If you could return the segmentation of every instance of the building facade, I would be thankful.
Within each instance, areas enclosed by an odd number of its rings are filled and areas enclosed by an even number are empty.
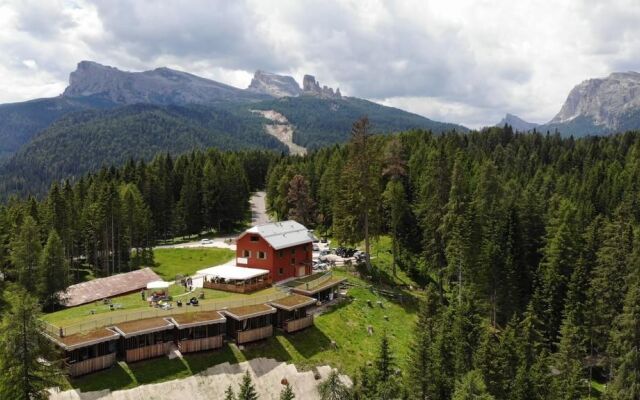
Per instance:
[[[266,269],[270,271],[274,283],[287,279],[309,275],[312,271],[312,250],[313,236],[306,227],[294,221],[284,221],[255,226],[249,229],[237,238],[236,266],[243,267]]]

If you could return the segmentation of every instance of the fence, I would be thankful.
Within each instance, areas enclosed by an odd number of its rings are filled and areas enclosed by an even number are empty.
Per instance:
[[[68,336],[79,333],[94,330],[103,327],[107,327],[115,325],[125,322],[157,317],[169,317],[176,315],[194,312],[223,310],[222,309],[266,303],[284,298],[289,294],[283,292],[278,292],[268,295],[251,297],[235,300],[202,302],[197,306],[186,306],[165,310],[153,308],[122,312],[123,311],[116,311],[104,317],[96,318],[79,323],[61,326],[56,326],[50,323],[44,322],[44,330],[49,334],[58,337],[62,334],[64,336]]]

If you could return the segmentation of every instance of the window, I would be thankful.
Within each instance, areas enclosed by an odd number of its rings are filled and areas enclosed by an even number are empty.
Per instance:
[[[284,250],[279,250],[279,256],[281,259],[284,255]]]
[[[255,235],[253,235],[250,237],[250,241],[253,242],[258,242],[259,240],[259,236]]]
[[[278,271],[279,275],[283,275],[284,271],[284,270],[281,266]]]
[[[296,251],[295,247],[292,247],[291,250],[291,255],[295,255],[295,251]]]
[[[295,261],[296,261],[295,257],[292,257],[290,261],[291,263],[291,265],[295,265]]]
[[[243,249],[243,257],[246,258],[250,258],[251,256],[251,251],[245,249],[244,251]]]
[[[259,251],[258,252],[258,259],[259,259],[263,260],[267,258],[266,253],[267,252]]]

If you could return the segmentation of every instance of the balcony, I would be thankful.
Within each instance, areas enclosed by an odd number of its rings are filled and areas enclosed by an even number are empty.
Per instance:
[[[304,329],[313,325],[314,323],[314,315],[309,315],[301,318],[288,321],[285,322],[283,327],[285,332],[290,333]]]
[[[236,340],[237,344],[241,344],[245,343],[259,340],[273,336],[273,326],[271,325],[245,331],[237,331]]]

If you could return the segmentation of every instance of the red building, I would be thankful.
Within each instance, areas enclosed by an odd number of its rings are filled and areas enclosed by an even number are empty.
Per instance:
[[[312,260],[312,249],[313,237],[307,228],[295,221],[284,221],[254,226],[247,230],[237,238],[236,266],[243,267],[266,269],[270,271],[273,282],[276,282],[295,277],[305,276],[311,274]]]

